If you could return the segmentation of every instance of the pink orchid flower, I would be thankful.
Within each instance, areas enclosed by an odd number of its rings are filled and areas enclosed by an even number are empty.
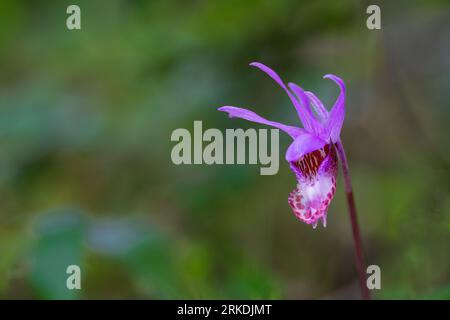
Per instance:
[[[340,132],[343,124],[345,113],[345,85],[342,79],[334,75],[328,74],[323,77],[332,80],[340,87],[340,93],[333,107],[328,111],[319,99],[311,92],[306,92],[296,84],[290,83],[286,86],[281,79],[272,69],[258,62],[254,62],[249,65],[259,68],[279,84],[288,95],[296,110],[303,128],[290,126],[268,120],[249,110],[231,106],[223,106],[217,110],[229,113],[229,117],[235,117],[258,123],[265,124],[280,129],[292,137],[293,141],[287,149],[285,157],[297,178],[297,186],[289,195],[288,202],[297,218],[306,223],[316,228],[318,222],[321,218],[325,228],[326,225],[327,211],[336,189],[337,165],[337,157],[336,146],[340,146]]]

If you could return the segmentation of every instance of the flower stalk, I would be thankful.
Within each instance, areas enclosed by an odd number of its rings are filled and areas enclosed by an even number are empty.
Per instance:
[[[350,218],[355,249],[356,266],[357,268],[362,297],[366,300],[370,300],[371,298],[370,292],[367,286],[366,281],[366,276],[365,272],[366,268],[363,251],[362,243],[358,221],[351,180],[348,164],[344,148],[340,140],[336,144],[339,157],[341,161],[344,180],[345,185],[345,189],[349,213]]]

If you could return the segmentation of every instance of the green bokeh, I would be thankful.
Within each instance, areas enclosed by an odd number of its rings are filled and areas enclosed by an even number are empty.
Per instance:
[[[260,176],[258,165],[176,166],[170,160],[172,130],[193,127],[193,121],[202,119],[204,128],[263,128],[241,120],[232,120],[215,109],[223,104],[247,107],[269,119],[293,125],[299,123],[286,95],[264,74],[248,67],[249,61],[260,61],[276,69],[285,79],[316,93],[330,107],[339,91],[330,81],[320,79],[326,72],[340,75],[347,83],[347,112],[342,137],[348,154],[368,263],[381,266],[383,288],[373,294],[380,299],[450,299],[450,128],[449,5],[444,1],[387,1],[382,4],[382,30],[371,31],[366,28],[366,1],[232,1],[90,1],[76,1],[82,12],[82,30],[68,31],[65,26],[66,7],[74,1],[0,1],[0,266],[0,297],[5,299],[176,298],[269,298],[359,298],[350,227],[341,177],[329,212],[328,227],[316,230],[296,220],[286,201],[296,182],[283,158],[290,139],[280,134],[280,171],[275,176]],[[82,291],[66,290],[66,267],[74,263],[82,268]]]

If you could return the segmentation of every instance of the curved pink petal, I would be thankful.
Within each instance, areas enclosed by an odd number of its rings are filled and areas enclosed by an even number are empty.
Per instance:
[[[308,119],[315,119],[315,117],[310,106],[310,101],[307,96],[305,92],[301,87],[294,83],[288,83],[288,87],[292,90],[304,107],[305,111],[306,109]],[[315,120],[311,125],[317,128],[317,124]]]
[[[316,124],[315,119],[311,117],[308,113],[307,108],[307,104],[303,106],[304,102],[299,101],[289,90],[281,79],[276,72],[271,69],[263,64],[258,62],[250,63],[250,66],[257,67],[268,75],[283,88],[288,95],[295,107],[297,111],[299,117],[305,129],[309,131],[315,132]]]
[[[306,131],[300,128],[295,127],[286,125],[276,122],[268,120],[264,118],[249,110],[241,108],[230,106],[224,106],[217,109],[220,111],[227,112],[230,118],[235,117],[244,119],[250,121],[267,125],[277,128],[285,132],[290,135],[294,140],[299,136],[305,133]]]
[[[328,111],[325,107],[321,101],[314,93],[307,91],[305,93],[309,99],[318,117],[321,122],[325,122],[328,118]]]
[[[291,144],[288,148],[285,156],[287,161],[290,162],[296,161],[306,154],[318,149],[322,148],[327,142],[316,135],[309,133],[305,132],[305,133],[299,135]]]
[[[328,74],[323,77],[333,80],[340,88],[340,93],[333,107],[330,111],[328,120],[326,126],[327,129],[330,133],[331,140],[334,142],[338,142],[345,115],[345,96],[346,88],[344,83],[342,79],[332,74]]]
[[[288,198],[288,202],[297,218],[308,224],[312,224],[315,229],[317,225],[318,220],[322,219],[323,225],[326,226],[327,211],[336,189],[337,167],[337,158],[335,148],[330,143],[321,148],[305,155],[295,162],[291,162],[291,167],[297,175],[297,186],[290,194]]]

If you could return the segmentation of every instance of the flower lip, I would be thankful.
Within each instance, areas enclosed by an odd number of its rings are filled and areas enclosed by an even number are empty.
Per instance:
[[[288,148],[286,154],[286,161],[291,162],[296,161],[304,155],[309,153],[315,150],[322,148],[327,142],[321,138],[313,134],[307,133],[298,136],[291,144]]]
[[[324,146],[320,148],[310,152],[302,156],[295,161],[291,162],[292,166],[296,169],[296,173],[300,173],[301,177],[299,178],[304,179],[313,180],[318,173],[320,168],[324,161],[328,157],[332,157],[331,161],[336,159],[336,153],[334,150],[333,146],[329,144],[325,144]]]
[[[336,188],[337,166],[337,157],[334,145],[328,144],[322,148],[306,154],[296,161],[291,162],[291,168],[296,174],[298,182],[297,186],[290,194],[288,198],[288,202],[297,218],[306,223],[311,224],[315,227],[318,220],[322,218],[323,224],[326,227],[326,219],[328,207],[335,193]]]

